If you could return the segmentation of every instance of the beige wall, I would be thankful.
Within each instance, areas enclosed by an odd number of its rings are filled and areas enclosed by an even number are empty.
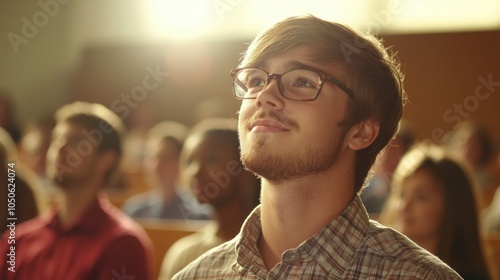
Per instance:
[[[2,1],[0,5],[0,33],[2,37],[0,41],[0,87],[8,89],[14,97],[17,107],[18,116],[22,121],[50,113],[62,104],[68,99],[67,92],[72,75],[73,67],[69,63],[70,52],[67,45],[70,32],[68,10],[62,7],[57,15],[53,17],[47,17],[46,22],[42,16],[38,22],[39,28],[33,22],[33,16],[42,9],[35,1]],[[29,26],[21,20],[27,18],[36,29],[26,29],[24,33],[29,36],[23,36],[23,26]],[[21,42],[14,48],[9,39],[9,34],[15,34],[25,39],[20,39],[16,37],[15,42]]]
[[[143,41],[148,37],[146,24],[141,16],[141,1],[130,1],[125,5],[120,0],[108,0],[104,1],[94,0],[45,0],[41,1],[0,1],[0,34],[2,38],[0,42],[0,88],[6,88],[11,92],[17,105],[17,115],[21,122],[51,114],[59,107],[71,100],[71,91],[74,74],[79,63],[82,52],[87,45]],[[13,39],[8,38],[13,34],[20,36]],[[40,5],[39,2],[46,3],[46,6]],[[22,18],[26,18],[29,23],[24,22]],[[34,29],[28,28],[32,24]]]

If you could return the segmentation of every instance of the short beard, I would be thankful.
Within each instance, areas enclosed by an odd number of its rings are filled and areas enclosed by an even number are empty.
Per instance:
[[[246,169],[271,182],[282,183],[282,182],[320,173],[328,169],[337,162],[341,151],[341,141],[344,135],[342,135],[329,144],[321,147],[308,147],[301,153],[291,151],[282,157],[263,150],[265,149],[263,141],[258,141],[252,145],[249,149],[242,150],[241,158]]]

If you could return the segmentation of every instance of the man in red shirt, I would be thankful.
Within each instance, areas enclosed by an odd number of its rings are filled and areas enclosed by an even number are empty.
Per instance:
[[[0,255],[7,260],[0,263],[0,279],[38,279],[42,280],[67,279],[106,279],[152,279],[152,248],[151,243],[145,232],[135,223],[110,204],[100,193],[103,188],[111,182],[116,172],[121,155],[121,138],[124,128],[123,123],[113,112],[101,105],[77,102],[61,107],[56,114],[57,124],[54,130],[51,144],[47,154],[47,174],[61,192],[55,208],[44,215],[16,226],[14,232],[8,229],[0,244]]]

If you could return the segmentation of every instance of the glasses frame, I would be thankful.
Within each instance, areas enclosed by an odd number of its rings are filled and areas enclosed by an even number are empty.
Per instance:
[[[240,84],[236,79],[239,72],[243,70],[251,69],[263,71],[266,75],[266,84],[264,88],[268,86],[271,80],[274,79],[278,82],[279,91],[282,97],[289,100],[300,101],[312,101],[316,99],[319,95],[325,81],[331,82],[338,87],[354,100],[354,92],[343,83],[332,75],[330,74],[309,69],[297,68],[286,71],[280,74],[270,73],[263,69],[252,67],[244,67],[240,68],[231,69],[230,73],[232,77],[232,85],[233,95],[238,99],[244,100],[245,99],[257,99],[257,94],[253,97],[241,97],[236,94],[235,86],[243,87],[241,88],[247,87]],[[287,73],[296,70],[305,70],[310,71],[316,73],[320,77],[318,86],[314,97],[309,99],[294,99],[284,96],[284,90],[283,85],[281,81],[281,77]]]

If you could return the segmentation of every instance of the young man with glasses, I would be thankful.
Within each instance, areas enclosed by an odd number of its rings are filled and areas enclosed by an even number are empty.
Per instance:
[[[377,155],[393,136],[400,120],[405,96],[399,66],[378,41],[373,38],[359,34],[342,25],[325,21],[312,16],[290,18],[278,23],[257,37],[250,46],[239,68],[232,71],[234,95],[243,100],[239,116],[239,126],[242,160],[246,168],[262,177],[261,205],[252,212],[236,238],[208,252],[176,275],[174,279],[393,279],[462,279],[441,261],[410,241],[404,236],[369,219],[358,194]]]

